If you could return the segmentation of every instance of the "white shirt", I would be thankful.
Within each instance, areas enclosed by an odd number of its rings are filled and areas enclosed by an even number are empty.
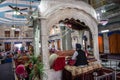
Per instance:
[[[78,53],[79,52],[75,51],[72,57],[72,60],[76,60],[77,55],[78,57]]]

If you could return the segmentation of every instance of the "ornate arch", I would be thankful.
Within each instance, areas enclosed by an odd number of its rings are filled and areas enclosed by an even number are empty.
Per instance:
[[[83,10],[77,8],[69,7],[64,8],[66,7],[62,8],[64,9],[61,8],[58,10],[53,11],[51,14],[52,15],[47,16],[47,29],[50,29],[52,25],[53,26],[55,24],[57,24],[60,20],[64,20],[66,18],[73,18],[78,19],[82,21],[87,25],[89,26],[87,27],[89,27],[93,37],[94,49],[94,53],[96,54],[94,54],[97,60],[98,59],[99,59],[98,51],[99,53],[97,46],[98,46],[97,35],[98,34],[97,21],[93,18],[95,17],[93,17],[88,13]],[[49,34],[49,30],[47,33]]]
[[[95,16],[91,13],[93,12],[94,14],[94,11],[91,7],[91,12],[89,12],[90,10],[89,6],[86,7],[84,11],[84,7],[81,7],[79,3],[79,5],[72,4],[74,5],[70,4],[64,4],[66,3],[58,5],[57,5],[49,9],[47,10],[49,11],[45,10],[47,11],[43,14],[41,15],[47,18],[46,21],[46,28],[48,29],[47,32],[48,36],[49,34],[49,30],[53,25],[58,23],[60,20],[64,20],[66,18],[71,18],[78,19],[83,22],[89,27],[93,37],[93,42],[94,50],[93,48],[94,55],[97,60],[99,60],[99,55],[98,51],[99,53],[98,46],[98,30],[97,23],[98,25],[96,18],[95,20]],[[87,10],[88,7],[88,12]]]

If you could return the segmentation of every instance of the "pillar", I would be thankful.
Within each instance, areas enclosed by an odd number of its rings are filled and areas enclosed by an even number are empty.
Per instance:
[[[72,48],[72,41],[71,34],[71,30],[69,28],[65,28],[69,30],[66,31],[68,31],[66,35],[66,50],[71,50]]]
[[[84,31],[82,30],[80,31],[78,31],[78,35],[79,33],[78,38],[78,43],[80,43],[83,49],[83,35]]]
[[[103,35],[103,39],[104,43],[103,41],[104,45],[104,53],[109,53],[109,41],[107,33],[104,33]]]
[[[90,32],[89,31],[85,31],[84,35],[86,35],[87,39],[87,45],[90,45]]]
[[[39,21],[38,19],[34,19],[33,22],[34,35],[34,54],[37,58],[38,54],[39,56],[40,54],[39,42],[40,40],[40,31],[39,26],[41,25],[38,25]]]
[[[60,24],[61,36],[61,42],[62,48],[60,49],[65,50],[66,50],[66,29],[64,25],[65,24],[61,25]]]
[[[45,19],[42,19],[41,22],[41,30],[40,28],[41,32],[40,35],[41,33],[41,48],[42,52],[41,50],[42,54],[42,59],[44,66],[44,71],[47,76],[48,76],[48,80],[50,80],[50,78],[49,74],[50,76],[49,72],[50,68],[49,63],[49,56],[48,43],[48,36],[47,31],[48,33],[47,29],[48,31],[47,27],[46,23],[47,25],[47,23]],[[43,75],[43,79],[41,80],[46,80],[46,79]]]
[[[11,30],[11,32],[10,37],[14,37],[14,31],[16,30]],[[20,35],[20,34],[19,33],[19,35]]]
[[[15,50],[14,49],[14,43],[15,42],[11,41],[11,51]]]
[[[98,42],[98,34],[94,34],[92,35],[93,37],[93,43],[94,41],[93,46],[94,44],[93,49],[95,59],[97,59],[97,61],[100,61],[99,55]]]

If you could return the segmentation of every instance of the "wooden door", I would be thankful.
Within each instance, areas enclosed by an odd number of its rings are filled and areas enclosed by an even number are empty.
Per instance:
[[[111,33],[109,36],[109,49],[111,54],[116,54],[120,53],[120,33],[116,31],[116,32]]]
[[[103,53],[104,51],[104,45],[103,40],[103,36],[98,36],[98,40],[99,48],[99,53]]]
[[[11,49],[11,43],[5,43],[5,51],[10,51]]]
[[[60,44],[60,40],[57,40],[57,46],[58,50],[62,50],[61,49],[60,45],[61,46]]]

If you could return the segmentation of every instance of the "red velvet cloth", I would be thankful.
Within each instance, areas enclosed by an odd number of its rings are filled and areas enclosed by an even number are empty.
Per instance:
[[[60,56],[72,56],[74,54],[75,50],[67,50],[65,51],[56,51],[55,53]]]
[[[64,69],[65,63],[65,57],[58,57],[54,62],[52,68],[56,71]]]
[[[68,60],[68,65],[73,66],[74,65],[76,61],[74,60],[70,60],[72,59]]]

